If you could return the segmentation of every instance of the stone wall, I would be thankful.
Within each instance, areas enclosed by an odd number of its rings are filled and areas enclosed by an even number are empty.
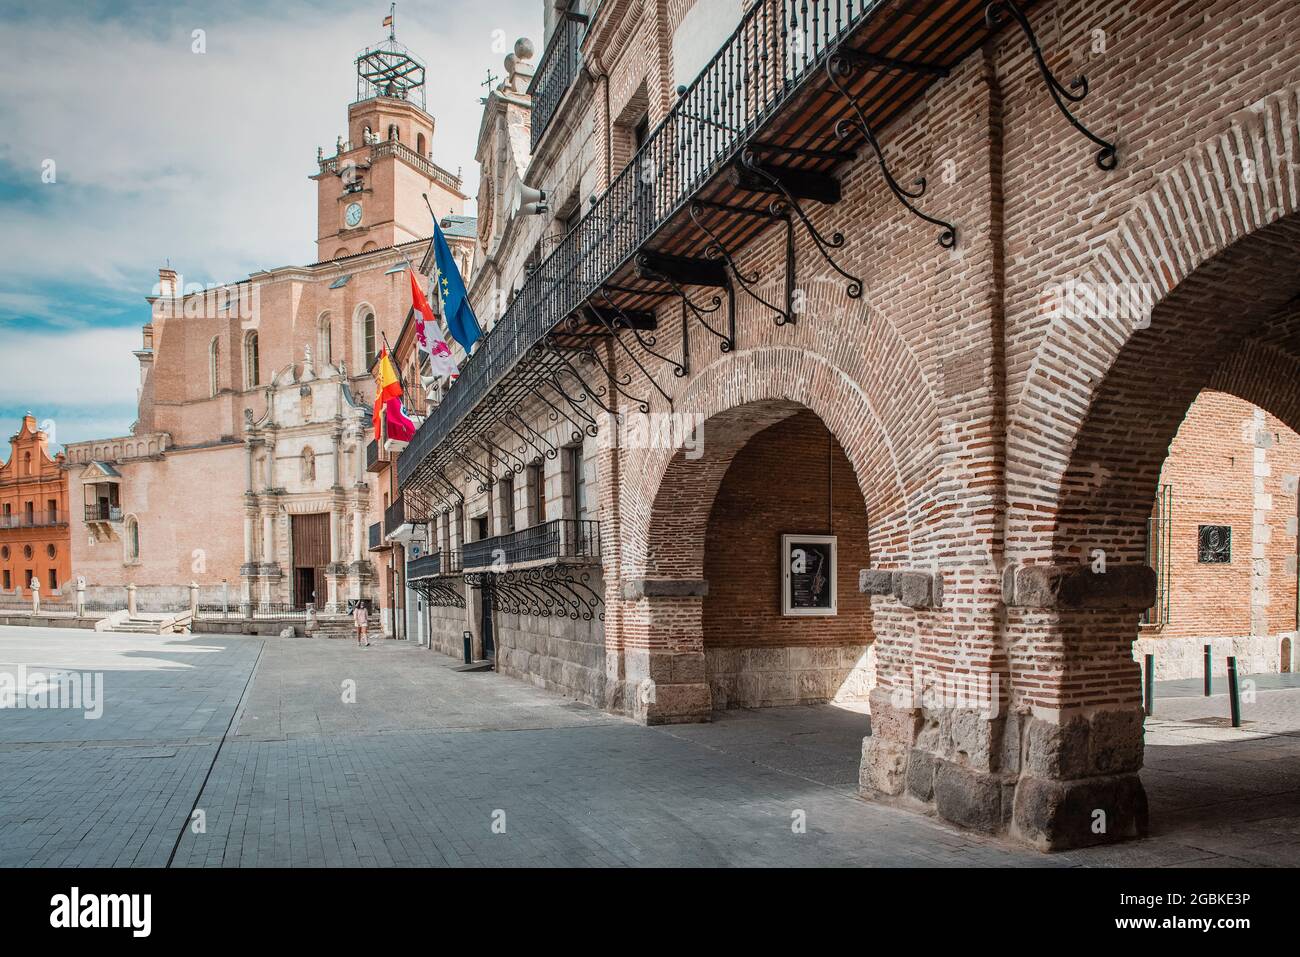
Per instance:
[[[494,619],[494,637],[496,644],[497,668],[502,673],[598,707],[606,706],[606,682],[605,631],[603,622],[596,616],[591,620],[498,613]],[[603,583],[597,576],[589,584],[598,595],[603,589]],[[604,609],[596,606],[597,615]]]

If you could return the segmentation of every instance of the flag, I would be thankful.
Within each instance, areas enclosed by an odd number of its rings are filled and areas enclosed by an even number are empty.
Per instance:
[[[410,279],[418,353],[429,358],[433,375],[439,377],[449,377],[453,380],[458,377],[458,367],[448,346],[439,331],[435,323],[431,306],[421,289],[414,268],[407,268]]]
[[[407,416],[402,406],[402,388],[386,348],[380,353],[375,374],[376,382],[376,394],[373,417],[375,440],[380,441],[383,436],[382,423],[386,421],[388,428],[388,437],[394,440],[408,442],[412,439],[416,430],[415,424]]]
[[[449,331],[469,355],[474,343],[481,337],[481,329],[468,300],[463,280],[457,267],[450,249],[438,223],[435,218],[433,240],[438,278],[438,287],[442,310]]]
[[[390,15],[385,17],[383,21],[382,26],[388,27],[393,25],[393,17],[390,13]]]

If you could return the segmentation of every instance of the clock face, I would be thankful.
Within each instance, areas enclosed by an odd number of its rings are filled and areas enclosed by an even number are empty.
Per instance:
[[[345,221],[348,227],[355,227],[361,222],[362,216],[362,208],[360,204],[355,202],[348,205],[345,211]]]

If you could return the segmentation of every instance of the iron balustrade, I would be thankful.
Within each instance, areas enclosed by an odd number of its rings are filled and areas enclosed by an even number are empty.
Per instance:
[[[385,508],[384,521],[384,535],[390,535],[399,527],[407,522],[404,497],[400,492],[396,499]]]
[[[463,563],[465,569],[480,569],[500,565],[510,565],[554,559],[578,560],[585,559],[596,561],[600,559],[600,540],[599,521],[559,519],[466,544],[463,550]]]
[[[825,62],[829,54],[868,16],[882,7],[884,0],[761,0],[745,13],[738,27],[654,129],[633,158],[577,224],[526,279],[513,302],[462,365],[460,378],[441,404],[433,408],[398,463],[399,483],[406,486],[427,456],[431,455],[523,358],[641,250],[652,235],[731,162],[757,133]],[[534,102],[533,125],[538,128],[538,106]]]
[[[68,514],[62,511],[54,510],[41,510],[29,514],[11,514],[0,515],[0,529],[35,528],[62,525],[68,524]]]
[[[371,440],[366,447],[366,471],[371,472],[380,471],[388,462],[388,458],[386,453],[377,440]]]
[[[368,529],[368,546],[369,550],[378,550],[389,547],[388,543],[383,540],[382,529],[382,523],[377,522],[370,525]]]
[[[203,603],[196,605],[196,617],[200,619],[217,620],[305,620],[307,616],[307,609],[283,603],[269,603],[253,604],[240,602],[235,604]]]
[[[409,561],[407,565],[407,580],[435,577],[452,573],[452,565],[457,566],[455,570],[459,570],[459,561],[453,552],[445,573],[443,569],[443,552],[434,552]]]
[[[122,509],[118,506],[97,504],[85,506],[85,522],[121,522],[123,516]]]
[[[589,19],[585,15],[564,11],[539,63],[527,92],[532,99],[530,152],[535,154],[539,143],[555,115],[564,96],[578,75],[582,65],[581,43]]]

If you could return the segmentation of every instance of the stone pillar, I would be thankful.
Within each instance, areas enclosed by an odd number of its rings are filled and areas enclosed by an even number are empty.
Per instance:
[[[197,610],[199,587],[197,582],[192,581],[189,586],[189,608],[191,616],[197,616]]]
[[[40,610],[40,584],[39,580],[33,577],[29,584],[32,594],[32,603],[33,615],[39,614]]]
[[[333,440],[333,485],[336,489],[341,486],[342,468],[341,469],[342,446],[342,431],[335,431],[332,436]]]
[[[267,441],[265,445],[267,451],[266,488],[271,489],[276,488],[275,467],[275,442]]]
[[[364,559],[367,547],[366,532],[364,521],[364,513],[359,505],[353,508],[353,552],[352,561],[361,563]]]
[[[706,581],[631,579],[624,582],[622,615],[625,644],[621,689],[614,694],[613,701],[639,721],[649,725],[710,721],[713,705],[706,675],[702,635],[703,598],[708,594]]]
[[[262,563],[271,564],[276,562],[274,538],[274,513],[266,510],[263,514],[263,534]]]
[[[78,577],[76,585],[76,617],[85,617],[85,606],[86,602],[85,591],[86,586],[84,578]]]
[[[252,564],[256,559],[254,553],[254,524],[256,520],[256,512],[252,509],[246,509],[244,523],[244,565]]]
[[[341,510],[336,508],[331,511],[330,532],[330,562],[336,564],[342,561],[342,541],[345,519]]]
[[[129,617],[135,617],[137,608],[136,591],[136,587],[133,583],[126,586],[127,598],[127,609]]]
[[[250,437],[246,442],[246,492],[251,493],[255,491],[254,484],[254,460],[255,440]]]

